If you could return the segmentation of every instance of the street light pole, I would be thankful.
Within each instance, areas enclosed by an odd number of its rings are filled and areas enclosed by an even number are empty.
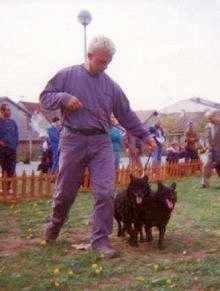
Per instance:
[[[84,60],[86,63],[87,55],[87,43],[86,26],[91,22],[92,18],[92,17],[89,11],[85,10],[81,10],[78,15],[78,19],[81,24],[83,25],[84,31]]]

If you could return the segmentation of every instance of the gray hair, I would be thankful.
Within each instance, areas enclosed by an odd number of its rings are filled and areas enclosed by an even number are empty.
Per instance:
[[[114,43],[108,38],[104,36],[95,36],[90,42],[88,47],[88,51],[89,53],[93,53],[101,50],[105,50],[109,52],[113,56],[116,51],[116,49]]]

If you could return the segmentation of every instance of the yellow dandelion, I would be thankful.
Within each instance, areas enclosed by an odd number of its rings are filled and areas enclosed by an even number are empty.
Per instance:
[[[95,273],[98,274],[100,274],[101,270],[102,269],[98,268],[96,270],[95,268]]]
[[[74,274],[72,270],[71,269],[68,273],[69,278],[70,277],[73,277]]]
[[[172,282],[173,281],[169,278],[167,279],[166,280],[166,284],[170,285]]]
[[[99,266],[98,265],[94,263],[94,265],[93,263],[91,267],[94,269],[98,268]]]
[[[154,264],[153,267],[153,268],[156,272],[159,268],[159,264]]]
[[[139,276],[135,278],[139,281],[143,281],[142,282],[146,279],[142,276]]]
[[[59,268],[55,268],[53,271],[54,276],[55,275],[58,275],[60,273],[60,269]]]
[[[41,242],[40,240],[40,245],[43,246],[45,246],[47,244],[46,240],[42,240]]]
[[[56,281],[55,280],[54,285],[57,287],[61,286],[60,285],[60,283]]]

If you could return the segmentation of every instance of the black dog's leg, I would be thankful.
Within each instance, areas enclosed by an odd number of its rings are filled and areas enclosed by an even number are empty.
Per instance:
[[[125,224],[124,223],[122,224],[121,235],[123,237],[125,237],[126,229],[125,228]]]
[[[145,225],[146,239],[147,242],[152,242],[153,240],[152,232],[152,228],[148,226]]]
[[[164,248],[163,243],[165,233],[166,229],[166,227],[164,226],[159,226],[159,234],[158,247],[159,249],[163,249]]]
[[[140,238],[140,242],[144,242],[145,240],[143,230],[143,225],[142,224],[138,224],[136,227],[137,239],[139,234]]]
[[[124,226],[126,231],[129,235],[129,245],[132,246],[138,246],[137,235],[135,228],[134,230],[131,223],[124,223]]]
[[[118,231],[117,235],[118,237],[123,236],[122,233],[122,228],[121,221],[117,221],[118,223]]]

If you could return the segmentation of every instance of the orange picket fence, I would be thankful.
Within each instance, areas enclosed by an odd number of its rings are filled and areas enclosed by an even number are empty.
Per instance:
[[[0,202],[14,202],[32,200],[37,200],[44,197],[51,197],[52,195],[54,184],[52,181],[55,179],[51,175],[41,174],[35,174],[33,171],[31,175],[27,175],[25,172],[20,176],[15,176],[10,178],[5,176],[0,177],[0,185],[3,187],[0,191]],[[115,185],[117,189],[122,188],[128,185],[131,173],[136,176],[148,175],[150,182],[154,182],[160,180],[169,180],[183,177],[192,176],[201,172],[201,161],[194,161],[196,162],[180,163],[167,163],[163,164],[159,167],[153,167],[149,166],[141,168],[136,168],[124,167],[116,171],[116,185]],[[83,183],[80,190],[83,192],[89,192],[90,190],[89,175],[88,171],[85,171]],[[11,194],[7,189],[10,185],[11,191],[10,189]]]

